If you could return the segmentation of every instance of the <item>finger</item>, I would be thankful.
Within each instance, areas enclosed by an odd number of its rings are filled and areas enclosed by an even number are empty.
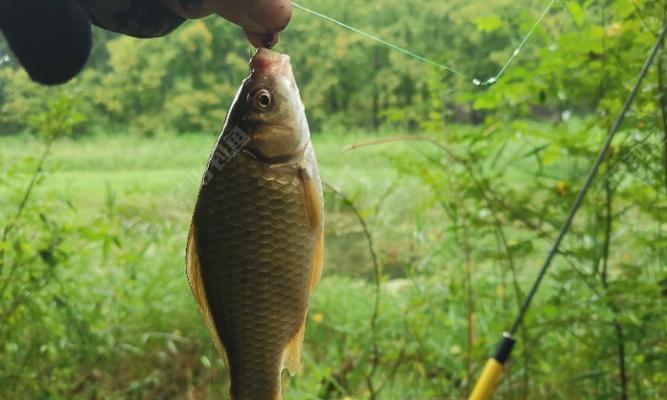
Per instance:
[[[91,24],[86,14],[75,0],[52,1],[48,0],[0,0],[0,29],[4,34],[13,53],[32,79],[40,83],[51,85],[63,83],[75,76],[83,67],[89,56],[92,43]]]
[[[259,34],[278,33],[286,27],[291,17],[292,9],[290,0],[248,0],[244,1],[232,0],[203,0],[204,4],[209,8],[226,19],[240,26],[247,32]]]
[[[265,32],[274,33],[281,32],[288,24],[292,14],[292,7],[291,0],[256,0],[254,1],[247,1],[243,2],[246,8],[249,18],[261,26]]]

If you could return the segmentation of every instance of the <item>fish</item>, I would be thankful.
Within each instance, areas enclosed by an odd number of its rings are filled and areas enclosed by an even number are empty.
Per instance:
[[[317,162],[303,105],[288,56],[265,48],[259,48],[250,61],[251,75],[244,80],[236,95],[219,138],[209,159],[195,205],[186,252],[186,272],[191,289],[210,333],[228,368],[230,379],[230,398],[234,400],[277,400],[282,398],[281,375],[284,368],[293,376],[299,368],[309,300],[320,278],[323,266],[323,193]]]

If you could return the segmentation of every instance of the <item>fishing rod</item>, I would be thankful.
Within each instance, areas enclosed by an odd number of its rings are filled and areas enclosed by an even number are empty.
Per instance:
[[[530,291],[522,304],[518,315],[509,331],[504,333],[495,353],[487,362],[474,388],[470,395],[469,400],[486,400],[491,397],[501,377],[505,365],[509,359],[513,348],[516,342],[515,335],[524,318],[539,287],[552,261],[557,254],[562,241],[568,232],[571,224],[579,209],[611,145],[613,139],[622,124],[629,109],[633,102],[646,75],[656,56],[660,52],[667,33],[667,23],[664,24],[656,42],[652,48],[640,71],[635,83],[613,125],[608,133],[607,138],[594,163],[583,186],[580,190],[553,245],[550,250]]]

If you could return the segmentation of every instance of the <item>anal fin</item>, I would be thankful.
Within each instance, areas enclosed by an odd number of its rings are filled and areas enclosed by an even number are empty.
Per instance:
[[[296,334],[292,338],[285,349],[283,354],[281,370],[286,367],[291,376],[294,376],[298,371],[301,358],[303,344],[305,331],[305,317],[304,322],[300,327]]]

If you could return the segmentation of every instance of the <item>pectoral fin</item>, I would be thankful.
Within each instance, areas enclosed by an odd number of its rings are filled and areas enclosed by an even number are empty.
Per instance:
[[[307,167],[301,167],[299,170],[299,177],[301,181],[304,195],[306,213],[311,229],[315,231],[322,229],[322,204],[321,187],[318,179],[309,172]]]
[[[322,272],[324,255],[324,239],[322,215],[323,206],[321,185],[317,174],[310,173],[308,167],[304,166],[299,169],[299,176],[301,180],[304,194],[306,213],[311,228],[317,237],[311,268],[311,278],[310,291],[312,292],[318,283]]]
[[[311,279],[310,290],[311,294],[317,285],[320,279],[322,272],[323,268],[324,256],[324,234],[323,229],[319,235],[316,245],[313,258],[311,274]]]
[[[191,290],[203,316],[207,327],[216,347],[220,353],[226,365],[228,365],[225,349],[222,344],[210,311],[206,297],[200,266],[197,247],[194,221],[191,226],[188,241],[186,252],[186,271]]]

